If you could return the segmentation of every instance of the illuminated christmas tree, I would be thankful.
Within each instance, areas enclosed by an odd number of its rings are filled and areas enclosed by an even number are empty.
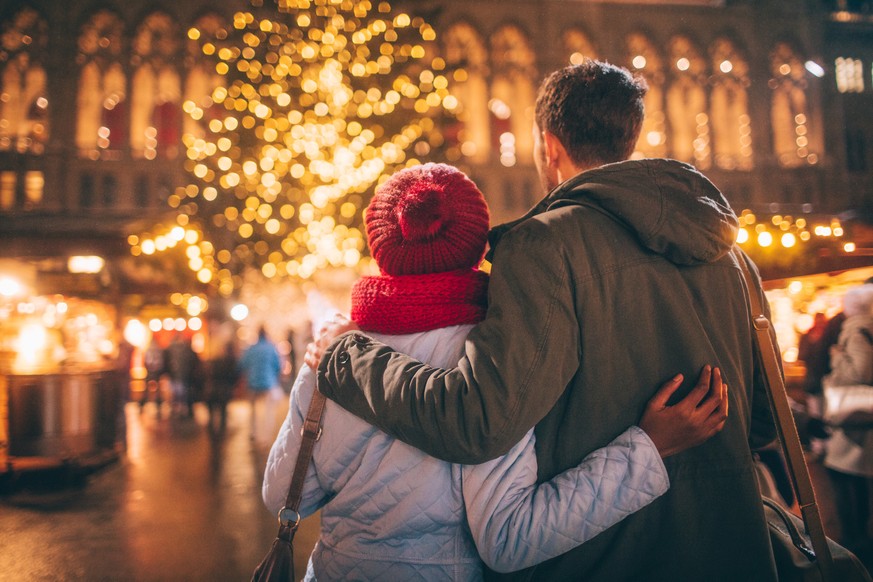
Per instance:
[[[427,160],[442,160],[445,146],[442,132],[458,102],[449,93],[444,61],[433,54],[434,29],[422,18],[394,11],[388,2],[372,3],[366,0],[279,0],[279,5],[253,0],[251,10],[235,13],[232,28],[220,32],[191,29],[188,36],[214,66],[215,88],[207,102],[186,101],[183,110],[202,128],[183,137],[191,183],[178,189],[168,202],[180,213],[173,231],[131,239],[136,252],[148,253],[185,243],[189,266],[202,282],[216,282],[221,293],[227,296],[240,286],[243,274],[253,267],[269,278],[288,276],[306,279],[322,268],[358,266],[364,259],[363,211],[376,184],[401,167]]]

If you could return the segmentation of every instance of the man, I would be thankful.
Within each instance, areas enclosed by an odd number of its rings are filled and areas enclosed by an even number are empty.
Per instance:
[[[773,440],[774,430],[754,351],[743,277],[731,251],[735,238],[737,219],[718,190],[691,166],[668,160],[627,161],[642,128],[645,82],[610,64],[589,61],[554,72],[543,84],[536,105],[535,152],[537,168],[549,194],[523,218],[492,231],[493,262],[487,316],[468,336],[464,357],[453,370],[432,369],[359,333],[343,335],[326,350],[318,368],[320,390],[353,413],[432,455],[455,462],[478,463],[503,453],[535,424],[540,482],[571,466],[638,419],[658,383],[678,370],[692,372],[709,363],[720,367],[730,389],[730,415],[723,431],[711,440],[665,461],[672,485],[667,495],[580,547],[529,570],[504,577],[515,580],[776,580],[750,449]],[[319,350],[314,348],[307,361],[314,362]]]

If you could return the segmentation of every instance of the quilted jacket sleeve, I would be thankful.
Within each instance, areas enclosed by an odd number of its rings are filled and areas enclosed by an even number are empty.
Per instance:
[[[478,550],[485,563],[496,572],[510,572],[529,567],[562,554],[593,538],[625,517],[647,505],[669,489],[669,479],[658,451],[644,431],[634,425],[607,445],[589,454],[577,467],[570,469],[539,485],[536,481],[535,437],[532,430],[504,456],[484,464],[463,466],[463,491],[470,527]]]
[[[262,488],[262,496],[267,509],[276,514],[284,505],[288,492],[294,467],[302,440],[301,431],[306,413],[315,389],[315,375],[311,368],[304,365],[299,373],[291,392],[289,410],[287,415],[273,444],[267,461]],[[310,463],[306,477],[299,512],[302,518],[312,514],[329,500],[329,492],[323,489],[317,477],[314,463]],[[320,443],[315,443],[316,451]]]

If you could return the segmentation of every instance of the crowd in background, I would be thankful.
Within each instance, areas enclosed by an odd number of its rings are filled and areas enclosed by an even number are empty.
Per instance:
[[[813,326],[800,338],[798,358],[804,362],[806,369],[804,388],[807,411],[815,424],[810,432],[810,452],[825,466],[832,486],[840,527],[840,541],[863,558],[869,556],[873,547],[869,526],[873,470],[873,281],[868,280],[863,284],[849,289],[842,298],[842,310],[829,319],[823,314],[816,314]]]
[[[270,443],[276,430],[275,405],[287,395],[283,380],[295,376],[297,367],[293,331],[289,331],[282,352],[272,340],[262,326],[258,332],[258,341],[240,350],[235,341],[226,341],[216,352],[214,357],[205,359],[193,349],[191,338],[177,332],[165,348],[153,337],[143,354],[143,363],[146,373],[141,391],[135,393],[125,389],[126,399],[137,401],[142,413],[149,403],[153,403],[159,416],[169,407],[169,416],[176,418],[193,418],[195,402],[202,402],[209,410],[209,428],[220,432],[226,428],[228,402],[235,398],[248,398],[251,407],[250,439],[262,445]],[[120,349],[118,358],[125,371],[129,371],[131,352]]]

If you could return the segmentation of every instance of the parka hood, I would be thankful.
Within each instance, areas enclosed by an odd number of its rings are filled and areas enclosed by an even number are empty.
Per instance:
[[[599,209],[622,223],[635,234],[643,246],[677,264],[688,265],[712,262],[727,253],[735,243],[738,226],[737,218],[724,197],[712,183],[692,166],[678,161],[661,159],[645,159],[610,164],[585,172],[564,182],[553,190],[538,204],[520,219],[493,229],[489,239],[493,249],[502,234],[521,222],[546,211],[570,204],[588,205]]]

